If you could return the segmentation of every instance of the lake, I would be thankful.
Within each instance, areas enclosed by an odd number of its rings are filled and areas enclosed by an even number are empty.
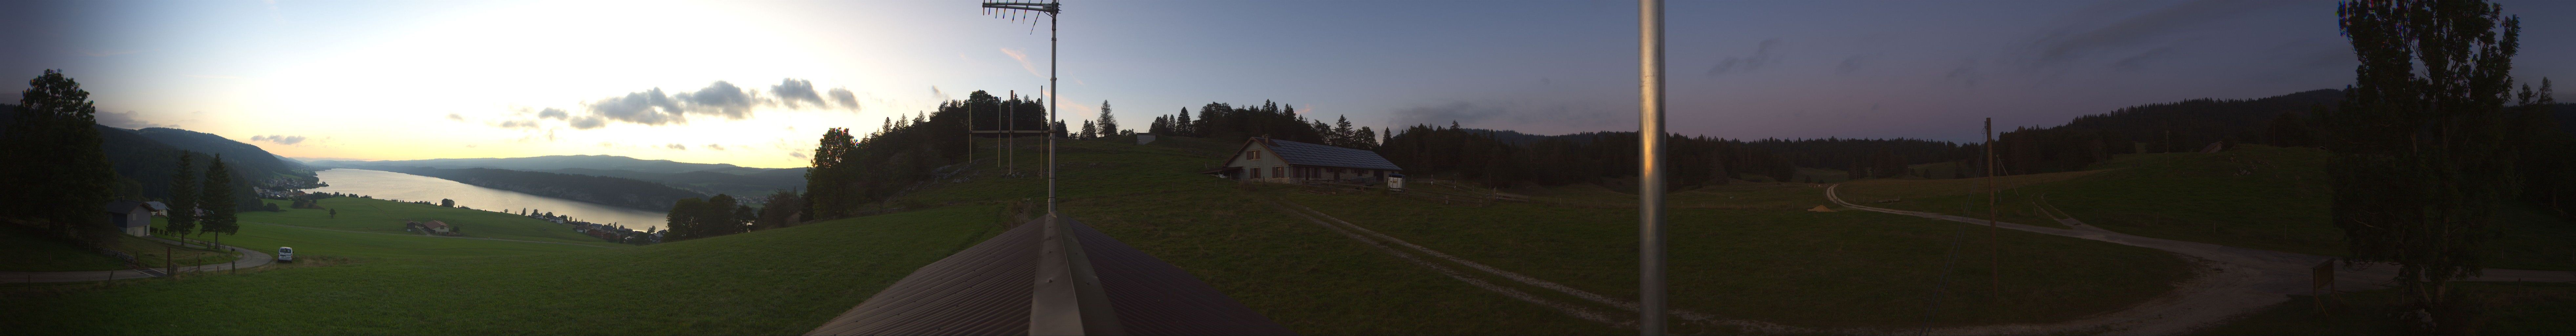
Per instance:
[[[650,226],[663,226],[667,221],[665,212],[649,211],[541,196],[505,190],[475,186],[438,178],[384,171],[340,168],[317,171],[318,178],[328,187],[305,190],[309,192],[338,193],[371,196],[376,199],[437,202],[441,199],[453,199],[457,205],[480,210],[500,210],[515,213],[523,208],[570,217],[575,220],[597,223],[613,223],[640,230]]]

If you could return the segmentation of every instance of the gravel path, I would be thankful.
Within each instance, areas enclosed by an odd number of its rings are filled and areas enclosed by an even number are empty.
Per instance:
[[[2221,323],[2288,299],[2288,295],[2309,295],[2313,267],[2333,259],[2329,257],[2136,236],[2100,229],[2069,217],[2057,220],[2073,229],[2050,228],[1996,221],[1999,228],[2087,239],[2163,250],[2187,257],[2196,261],[2195,277],[2179,285],[2173,292],[2124,310],[2079,320],[2046,324],[1983,326],[1930,330],[1929,334],[2045,334],[2090,333],[2124,335],[2182,334]],[[2349,291],[2384,288],[2395,273],[2394,265],[2365,265],[2336,268],[2336,289]],[[2488,269],[2472,281],[2576,282],[2576,272],[2497,269]],[[1987,220],[1935,213],[1868,207],[1844,201],[1836,195],[1839,185],[1828,186],[1825,196],[1835,204],[1854,209],[1985,225]]]

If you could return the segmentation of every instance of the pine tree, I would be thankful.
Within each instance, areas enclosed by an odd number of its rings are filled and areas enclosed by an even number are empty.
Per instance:
[[[195,185],[197,181],[192,163],[192,152],[182,151],[178,159],[169,193],[167,223],[164,231],[173,236],[186,236],[197,229],[197,210],[199,197]]]
[[[1335,146],[1354,148],[1362,148],[1358,143],[1356,130],[1345,114],[1337,117],[1336,127],[1332,128],[1327,136],[1328,144]]]
[[[221,154],[216,154],[210,161],[201,186],[200,205],[207,213],[198,219],[200,233],[234,234],[238,231],[236,214],[239,206],[231,188],[232,184],[229,168],[223,162]],[[219,245],[221,235],[218,235],[216,240]]]
[[[1078,138],[1085,139],[1095,138],[1098,137],[1099,131],[1094,122],[1089,120],[1085,120],[1082,125]]]
[[[1196,134],[1197,129],[1193,122],[1190,113],[1186,107],[1182,107],[1173,124],[1175,135],[1200,136]]]
[[[1120,134],[1118,125],[1112,113],[1112,108],[1110,103],[1104,100],[1099,112],[1098,123],[1099,134],[1103,136],[1112,136]]]

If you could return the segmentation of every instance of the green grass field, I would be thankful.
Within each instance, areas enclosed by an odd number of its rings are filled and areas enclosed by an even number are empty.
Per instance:
[[[1263,184],[1246,185],[1190,173],[1212,163],[1234,144],[1187,138],[1149,145],[1096,141],[1066,141],[1059,189],[1065,212],[1188,271],[1295,331],[1312,334],[1462,334],[1494,333],[1597,334],[1629,332],[1488,292],[1394,257],[1263,204],[1263,200],[1288,200],[1457,256],[1612,297],[1634,298],[1635,196],[1592,185],[1560,186],[1529,192],[1534,200],[1568,202],[1569,207],[1503,202],[1491,207],[1447,206],[1420,199]],[[1812,213],[1801,210],[1826,203],[1821,188],[1810,184],[1740,183],[1677,193],[1671,199],[1677,225],[1673,233],[1675,308],[1808,327],[1914,327],[1929,324],[1942,326],[2063,320],[2116,309],[2159,295],[2188,275],[2181,259],[2153,250],[2067,238],[2015,232],[2004,233],[2004,295],[1996,295],[1987,263],[1986,234],[1964,224],[1865,212]],[[918,191],[908,203],[933,205],[998,199],[1043,201],[1042,177],[1002,178],[986,170]],[[1581,302],[1570,296],[1481,274],[1472,275],[1559,302]],[[1961,242],[1955,267],[1945,267],[1954,238]],[[1943,296],[1933,297],[1945,268],[1951,277]],[[1422,190],[1458,193],[1467,191],[1423,184]],[[1020,163],[1042,162],[1042,157],[1026,154]]]
[[[1672,211],[1667,234],[1674,307],[1724,316],[1808,327],[1921,327],[2058,321],[2114,310],[2160,295],[2188,275],[2180,258],[2149,249],[2014,231],[2002,233],[2002,295],[1995,292],[1986,230],[1959,223],[1868,212],[1808,212],[1803,205],[1824,203],[1820,188],[1802,184],[1741,184],[1677,194],[1673,204],[1695,206],[1709,201],[1719,207],[1681,207]],[[1632,208],[1573,208],[1506,202],[1484,207],[1454,206],[1384,195],[1281,192],[1276,196],[1438,251],[1612,297],[1635,297],[1636,213]],[[1960,244],[1952,265],[1952,242]],[[1932,293],[1949,280],[1939,298]]]
[[[2165,153],[2121,156],[2085,171],[1999,177],[2001,221],[2057,227],[2049,215],[2070,216],[2092,225],[2119,232],[2152,237],[2329,256],[2345,254],[2341,230],[2329,223],[2330,190],[2324,177],[2325,152],[2315,149],[2246,145],[2219,153]],[[2576,224],[2521,204],[2499,204],[2488,267],[2576,271],[2576,247],[2563,243],[2576,240]],[[1845,200],[1870,206],[1984,217],[1988,197],[1978,194],[1983,179],[1925,180],[1874,179],[1845,183],[1841,190]],[[1871,203],[1880,199],[1902,198],[1898,203]]]
[[[128,280],[111,289],[42,293],[53,286],[15,286],[0,314],[9,324],[8,334],[797,334],[810,330],[920,267],[1001,231],[995,206],[963,206],[827,222],[727,236],[622,249],[588,249],[575,252],[469,257],[371,259],[333,266],[257,269],[236,275],[193,276],[181,281]]]

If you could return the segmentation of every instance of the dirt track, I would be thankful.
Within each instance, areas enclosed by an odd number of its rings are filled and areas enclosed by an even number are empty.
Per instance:
[[[2058,219],[2073,230],[1996,222],[1999,228],[2087,239],[2162,250],[2185,256],[2197,262],[2196,276],[2165,295],[2130,308],[2080,320],[2046,324],[1982,326],[1929,330],[1930,334],[2057,334],[2074,333],[2131,335],[2181,334],[2215,325],[2288,299],[2288,295],[2308,295],[2314,266],[2330,261],[2330,257],[2245,248],[2129,235],[2093,227],[2073,218]],[[2383,279],[2394,278],[2395,266],[2389,265],[2336,268],[2335,287],[2341,290],[2367,290],[2387,287]],[[2488,269],[2472,281],[2576,282],[2576,272],[2497,269]],[[1848,208],[1985,225],[1987,220],[1935,213],[1876,208],[1846,202],[1836,195],[1839,185],[1826,188],[1826,196],[1831,201]]]

